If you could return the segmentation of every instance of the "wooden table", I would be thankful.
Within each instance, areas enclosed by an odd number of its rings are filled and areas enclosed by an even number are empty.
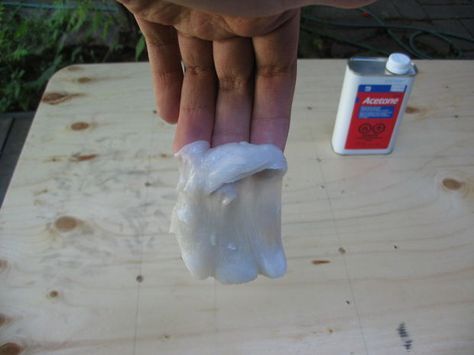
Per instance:
[[[418,61],[420,71],[394,154],[388,156],[344,157],[334,154],[329,144],[346,62],[331,60],[300,61],[291,132],[286,153],[290,167],[284,181],[283,204],[283,237],[288,259],[288,273],[284,278],[272,280],[261,277],[249,284],[225,287],[212,280],[194,281],[182,263],[175,238],[167,232],[175,195],[177,166],[170,149],[174,128],[156,118],[148,65],[142,64],[87,65],[64,68],[52,78],[38,110],[0,215],[0,354],[15,354],[23,350],[29,354],[400,354],[473,354],[474,346],[474,61]]]

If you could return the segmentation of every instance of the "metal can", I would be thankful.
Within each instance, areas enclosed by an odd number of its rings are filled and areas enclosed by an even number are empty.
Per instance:
[[[387,58],[355,57],[348,59],[332,140],[332,145],[335,152],[343,155],[366,154],[387,154],[392,152],[400,124],[407,105],[417,71],[416,67],[407,55],[400,53],[393,53]]]

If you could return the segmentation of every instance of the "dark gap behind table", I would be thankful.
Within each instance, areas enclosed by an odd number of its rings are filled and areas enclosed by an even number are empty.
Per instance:
[[[0,209],[1,207],[14,170],[28,132],[34,116],[34,112],[20,112],[22,113],[4,114],[0,114]]]

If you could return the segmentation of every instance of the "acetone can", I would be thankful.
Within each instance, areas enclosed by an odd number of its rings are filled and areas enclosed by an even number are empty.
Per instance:
[[[387,58],[354,57],[348,60],[333,134],[332,139],[332,145],[335,152],[342,155],[365,154],[387,154],[392,152],[400,124],[407,105],[417,71],[416,67],[407,55],[400,53],[393,53]]]

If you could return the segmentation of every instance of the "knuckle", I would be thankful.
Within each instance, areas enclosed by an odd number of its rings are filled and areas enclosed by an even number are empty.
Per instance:
[[[219,85],[219,90],[226,91],[240,91],[249,87],[250,81],[250,76],[240,75],[225,74],[227,75],[222,75],[218,77]]]
[[[193,65],[186,65],[185,68],[185,75],[192,76],[204,76],[213,75],[214,73],[214,68],[213,66]]]
[[[257,66],[257,75],[264,77],[276,77],[286,75],[294,75],[296,72],[296,62],[285,64],[262,64]]]
[[[164,36],[163,33],[158,34],[155,32],[149,31],[145,31],[144,34],[148,45],[151,46],[164,50],[166,46],[167,47],[174,47],[178,48],[178,45],[174,37],[168,36]]]
[[[156,79],[161,83],[168,84],[166,83],[172,84],[176,82],[176,80],[182,77],[182,70],[171,70],[167,71],[161,71],[156,73]]]

